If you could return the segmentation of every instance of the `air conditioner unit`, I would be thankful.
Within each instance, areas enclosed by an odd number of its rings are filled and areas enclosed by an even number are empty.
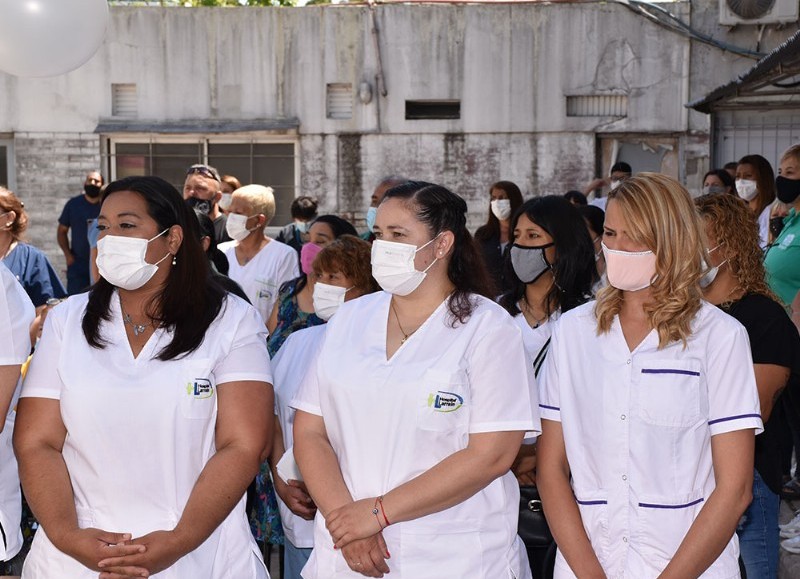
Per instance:
[[[797,22],[800,17],[800,0],[719,0],[720,14],[720,25],[765,24],[773,24]]]

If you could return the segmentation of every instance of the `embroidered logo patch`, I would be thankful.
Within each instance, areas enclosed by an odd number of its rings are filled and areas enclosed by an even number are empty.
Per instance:
[[[213,385],[211,384],[210,380],[202,378],[196,378],[193,382],[189,382],[186,387],[187,393],[190,396],[197,399],[201,399],[210,398],[214,393]]]
[[[428,406],[439,412],[452,412],[457,410],[463,406],[463,398],[459,395],[454,393],[442,391],[437,391],[439,392],[429,394],[428,401]]]

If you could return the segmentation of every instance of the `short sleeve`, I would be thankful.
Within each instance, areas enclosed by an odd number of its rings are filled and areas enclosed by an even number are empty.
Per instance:
[[[554,327],[548,351],[538,377],[539,391],[539,408],[542,419],[561,422],[560,407],[560,389],[558,365],[563,354],[560,350],[560,330],[562,326],[559,322]]]
[[[24,363],[30,354],[30,337],[29,330],[35,315],[33,305],[19,282],[6,266],[0,263],[0,281],[3,287],[2,295],[0,295],[0,365],[16,366]]]
[[[45,320],[41,338],[38,344],[25,378],[20,396],[25,397],[43,398],[60,400],[63,384],[58,369],[61,352],[64,318],[68,305],[62,304],[50,311]]]
[[[91,249],[97,247],[100,232],[98,224],[98,219],[95,218],[90,221],[87,230],[87,238]]]
[[[726,327],[709,338],[709,344],[706,365],[706,381],[709,399],[709,425],[712,436],[743,429],[755,429],[757,434],[763,431],[759,401],[750,347],[746,330],[738,322],[734,322],[737,328]]]
[[[320,381],[319,377],[320,365],[320,359],[326,347],[327,339],[327,332],[326,336],[323,340],[308,368],[295,396],[289,403],[289,407],[322,417],[320,395]]]
[[[65,204],[60,215],[58,219],[59,224],[63,226],[69,227],[71,222],[71,216],[73,203],[69,199]]]
[[[227,354],[217,364],[214,369],[214,373],[217,384],[239,381],[258,381],[272,383],[273,379],[269,357],[266,346],[266,329],[257,311],[250,305],[236,297],[228,295],[224,308],[237,308],[231,312],[225,311],[221,313],[218,319],[226,323],[225,318],[231,314],[238,315],[239,319],[233,334],[231,347]]]
[[[467,369],[472,407],[470,415],[469,433],[478,433],[508,431],[525,431],[528,438],[540,434],[541,430],[538,408],[538,395],[532,369],[529,365],[520,330],[512,320],[503,311],[503,318],[487,315],[477,333],[479,338],[467,353]]]
[[[277,284],[279,288],[283,284],[300,276],[300,270],[298,264],[297,252],[292,249],[291,251],[287,251],[282,257],[280,266],[278,269],[278,275]]]

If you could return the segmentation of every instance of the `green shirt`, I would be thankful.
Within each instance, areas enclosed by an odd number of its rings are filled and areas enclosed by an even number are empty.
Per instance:
[[[767,252],[765,259],[765,266],[767,274],[767,280],[771,288],[781,300],[785,306],[789,306],[792,302],[800,289],[800,216],[793,207],[784,221],[784,228],[779,236]]]

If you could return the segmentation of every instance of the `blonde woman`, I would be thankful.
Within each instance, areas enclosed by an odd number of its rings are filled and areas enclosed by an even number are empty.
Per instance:
[[[754,434],[762,430],[758,396],[746,330],[736,321],[701,299],[699,280],[703,275],[704,237],[690,197],[684,188],[667,176],[645,173],[627,180],[610,194],[604,227],[603,245],[609,285],[596,300],[565,313],[554,333],[539,385],[544,434],[540,437],[537,481],[550,526],[559,548],[554,577],[727,578],[738,576],[738,546],[733,532],[752,495]]]

